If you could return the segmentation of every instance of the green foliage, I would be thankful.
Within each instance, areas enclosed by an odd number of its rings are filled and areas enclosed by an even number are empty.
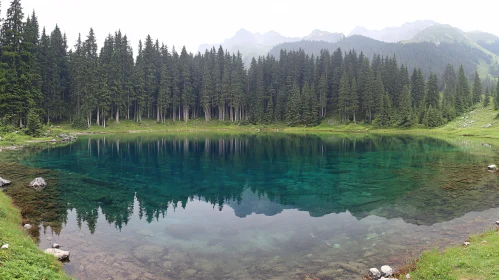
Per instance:
[[[395,125],[399,127],[403,127],[405,128],[410,127],[415,124],[414,123],[415,117],[412,110],[411,101],[410,90],[408,85],[405,85],[402,91],[400,105],[397,112],[396,121]]]
[[[84,116],[80,115],[76,115],[73,119],[71,124],[72,128],[79,129],[88,129],[87,121],[86,120]]]
[[[36,113],[34,109],[31,109],[28,114],[27,120],[26,133],[28,135],[35,137],[40,137],[43,132],[43,126],[40,119],[39,115]]]
[[[442,116],[440,110],[439,110],[431,105],[427,108],[423,119],[423,123],[426,127],[431,128],[437,127],[443,124]]]
[[[376,117],[374,121],[375,125],[382,127],[386,127],[390,126],[391,122],[390,115],[391,117],[391,107],[390,100],[388,96],[388,92],[385,92],[380,101],[379,106]]]
[[[490,100],[491,96],[490,95],[489,88],[487,87],[485,92],[484,99],[483,103],[484,107],[488,107],[490,104]]]

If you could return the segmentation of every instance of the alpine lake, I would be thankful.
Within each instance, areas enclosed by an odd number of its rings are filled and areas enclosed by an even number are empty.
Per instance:
[[[498,174],[486,171],[487,164],[499,162],[497,148],[464,137],[445,140],[410,135],[400,136],[352,134],[291,135],[278,133],[228,134],[183,133],[178,135],[144,134],[85,136],[68,145],[0,152],[0,176],[13,181],[13,185],[4,190],[21,209],[24,221],[34,226],[28,231],[44,250],[56,242],[71,253],[70,261],[63,265],[67,273],[78,279],[308,279],[359,279],[371,268],[387,264],[397,269],[417,257],[424,250],[462,243],[470,234],[492,228],[499,217],[499,197]],[[37,176],[45,178],[49,186],[39,192],[26,186]]]

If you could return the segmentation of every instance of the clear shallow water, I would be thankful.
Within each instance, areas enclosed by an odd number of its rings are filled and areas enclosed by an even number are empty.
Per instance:
[[[121,136],[81,139],[69,146],[47,149],[24,157],[22,163],[32,167],[51,169],[57,171],[46,175],[51,180],[50,197],[43,197],[44,205],[49,205],[53,215],[38,219],[42,225],[37,230],[42,248],[49,247],[52,241],[71,251],[71,262],[65,265],[66,271],[79,279],[302,279],[306,276],[328,279],[347,276],[360,278],[370,267],[384,264],[401,265],[424,249],[461,241],[470,233],[491,225],[499,216],[499,196],[496,174],[485,172],[484,167],[493,159],[472,145],[456,145],[440,140],[428,138],[383,136],[379,137],[302,136],[276,135],[250,136]]]

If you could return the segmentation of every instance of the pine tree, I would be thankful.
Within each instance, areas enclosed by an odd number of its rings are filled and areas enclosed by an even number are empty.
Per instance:
[[[408,85],[405,85],[402,91],[401,98],[399,106],[397,113],[397,116],[396,125],[400,127],[409,127],[413,125],[414,117],[411,103],[411,99],[410,90]]]
[[[43,126],[40,120],[40,119],[39,115],[35,112],[35,109],[30,109],[27,116],[27,125],[26,134],[36,137],[41,136],[41,135],[43,131]]]
[[[366,81],[366,85],[364,89],[363,98],[363,107],[367,116],[369,123],[372,123],[373,111],[374,111],[375,103],[374,97],[375,95],[374,91],[375,87],[375,82],[376,82],[372,68],[369,68],[368,71]]]
[[[425,95],[425,84],[423,74],[422,75],[421,69],[414,69],[411,79],[411,88],[412,106],[414,110],[418,110],[421,106],[423,106],[422,102],[423,102]]]
[[[436,127],[441,125],[442,123],[442,118],[439,110],[430,105],[427,109],[425,115],[423,122],[424,125],[430,128]]]
[[[384,91],[386,92],[382,95],[374,122],[377,126],[383,127],[387,127],[390,126],[391,122],[390,118],[391,114],[391,102],[387,91]]]
[[[475,76],[473,86],[473,92],[472,90],[473,98],[473,104],[476,104],[481,102],[481,97],[483,92],[482,87],[482,83],[478,73],[479,72],[475,72]]]
[[[484,104],[483,104],[485,108],[489,107],[490,103],[490,92],[488,87],[487,86],[485,93],[484,100]]]
[[[343,123],[347,121],[347,117],[348,109],[347,110],[348,103],[348,99],[350,92],[351,89],[349,81],[347,72],[345,71],[344,71],[340,81],[340,85],[338,97],[338,111],[340,119]]]
[[[11,122],[16,122],[23,128],[23,120],[26,116],[27,110],[33,106],[33,100],[29,92],[24,90],[20,80],[20,68],[22,64],[22,56],[21,51],[23,49],[23,35],[25,23],[23,22],[24,14],[19,0],[13,0],[7,11],[7,15],[2,25],[0,41],[2,49],[1,60],[3,69],[0,80],[2,83],[0,87],[2,89],[0,97],[0,116],[10,118]]]
[[[459,115],[463,114],[471,105],[471,94],[470,92],[468,79],[465,74],[463,66],[461,65],[459,70],[458,73],[458,79],[456,87],[456,98],[455,103],[456,113]]]
[[[300,124],[302,120],[301,103],[300,89],[298,87],[297,83],[295,82],[291,90],[289,99],[287,103],[286,116],[286,121],[289,126],[295,126]]]
[[[439,100],[440,96],[438,88],[438,79],[436,75],[437,74],[431,73],[427,83],[426,89],[425,102],[425,107],[427,108],[431,106],[436,110],[439,110],[440,106],[440,104]]]

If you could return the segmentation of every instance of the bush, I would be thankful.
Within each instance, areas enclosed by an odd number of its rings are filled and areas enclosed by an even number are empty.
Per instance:
[[[72,128],[81,129],[88,129],[88,127],[87,120],[82,115],[78,115],[74,117],[72,124]]]
[[[0,118],[0,135],[2,135],[10,133],[16,131],[16,127],[11,123],[10,118],[10,117],[5,116],[7,117]]]
[[[33,109],[29,111],[27,118],[26,134],[35,137],[39,137],[43,132],[43,126],[40,120],[40,117]]]

